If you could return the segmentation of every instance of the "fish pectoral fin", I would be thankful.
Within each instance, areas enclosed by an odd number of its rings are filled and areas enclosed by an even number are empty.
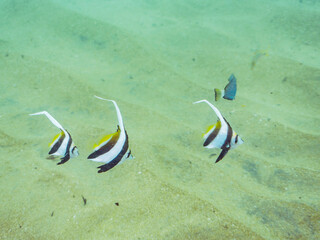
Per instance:
[[[60,156],[54,155],[50,155],[46,157],[46,159],[51,160],[53,160],[59,157]]]
[[[229,149],[230,148],[226,148],[222,149],[222,150],[215,163],[216,163],[223,159],[224,156],[228,153]]]

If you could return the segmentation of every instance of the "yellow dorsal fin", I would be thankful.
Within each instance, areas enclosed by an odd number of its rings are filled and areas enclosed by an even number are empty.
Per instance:
[[[207,134],[207,133],[211,131],[214,126],[215,125],[211,125],[207,127],[207,129],[203,135],[203,136]]]
[[[49,143],[49,146],[52,146],[55,141],[64,133],[62,131],[56,135],[53,139],[51,143]]]
[[[118,127],[117,132],[110,134],[109,134],[105,136],[100,140],[98,144],[94,144],[94,148],[93,146],[94,149],[99,146],[103,143],[109,141],[112,137],[116,136],[115,137],[119,137],[117,135],[121,134],[120,133],[120,129]]]
[[[203,137],[210,132],[213,128],[217,128],[220,129],[221,125],[221,123],[219,119],[214,125],[212,125],[208,126],[207,130],[206,131],[203,135]]]

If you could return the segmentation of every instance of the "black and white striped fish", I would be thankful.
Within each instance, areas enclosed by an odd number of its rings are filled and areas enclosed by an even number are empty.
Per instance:
[[[208,104],[215,112],[219,119],[215,125],[209,126],[209,127],[207,131],[204,135],[205,142],[204,142],[203,146],[207,148],[218,148],[222,149],[222,150],[216,161],[216,163],[223,159],[223,157],[227,154],[229,150],[243,143],[243,141],[238,134],[236,134],[235,130],[234,132],[230,125],[215,106],[212,105],[209,101],[205,100],[199,100],[201,101],[194,102],[194,104],[204,102]]]
[[[58,163],[58,165],[62,164],[66,162],[71,158],[75,157],[79,155],[77,147],[74,144],[71,136],[67,130],[62,127],[62,125],[47,112],[44,111],[36,113],[32,114],[28,114],[31,116],[36,115],[46,115],[46,116],[55,126],[59,128],[61,132],[55,136],[51,144],[50,145],[51,148],[49,152],[49,155],[53,157],[59,156],[63,156],[60,159],[62,160]]]
[[[103,138],[98,145],[95,145],[94,152],[89,155],[88,159],[93,161],[106,163],[103,165],[99,166],[100,170],[97,172],[100,173],[105,172],[111,169],[117,165],[123,162],[125,159],[132,158],[131,152],[129,146],[128,136],[124,126],[121,114],[116,102],[114,100],[110,100],[95,96],[97,98],[102,100],[111,101],[114,105],[116,109],[119,124],[116,132],[108,135]]]

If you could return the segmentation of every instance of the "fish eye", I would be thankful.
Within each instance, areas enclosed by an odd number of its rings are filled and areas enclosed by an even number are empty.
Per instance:
[[[73,155],[75,151],[78,152],[77,149],[77,147],[75,146],[73,147],[71,152],[72,152]]]

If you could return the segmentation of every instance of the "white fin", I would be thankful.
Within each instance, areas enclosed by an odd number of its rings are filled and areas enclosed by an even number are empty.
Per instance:
[[[99,97],[95,95],[94,97],[95,97],[101,100],[104,100],[113,102],[114,105],[116,109],[117,113],[118,120],[120,129],[123,134],[125,131],[123,122],[122,118],[121,113],[116,102],[113,100],[106,99]]]
[[[206,102],[215,112],[219,119],[220,119],[221,123],[226,123],[226,122],[219,110],[212,104],[208,101],[204,99],[205,100],[200,100],[193,103],[194,104],[200,103],[202,102]]]
[[[39,115],[46,115],[49,120],[57,127],[66,133],[66,131],[59,122],[55,119],[46,111],[41,111],[43,112],[32,113],[34,114],[29,114],[30,116]]]

